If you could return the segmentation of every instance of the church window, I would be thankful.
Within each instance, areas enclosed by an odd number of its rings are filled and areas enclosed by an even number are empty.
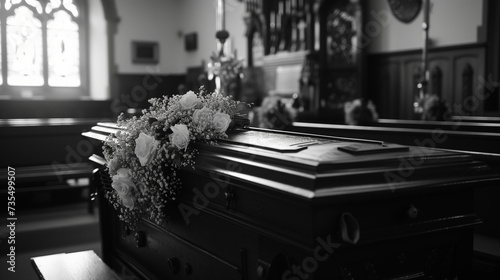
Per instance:
[[[1,74],[0,79],[1,95],[10,95],[10,97],[38,97],[45,98],[60,97],[65,98],[78,97],[89,94],[83,91],[86,79],[84,74],[86,67],[83,53],[85,41],[85,20],[82,14],[83,8],[83,1],[77,0],[0,0],[0,68]]]

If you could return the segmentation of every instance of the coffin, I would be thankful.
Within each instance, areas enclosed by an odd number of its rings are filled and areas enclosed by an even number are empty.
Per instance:
[[[96,174],[99,196],[104,261],[126,279],[404,279],[470,279],[473,229],[482,220],[473,213],[473,187],[498,184],[500,177],[487,166],[468,155],[443,150],[404,146],[374,141],[255,129],[231,132],[227,140],[219,141],[218,145],[198,144],[199,153],[195,168],[182,169],[183,190],[176,205],[169,207],[167,225],[159,226],[145,219],[140,227],[133,231],[119,221],[112,208],[103,197],[102,188],[111,183],[103,167],[104,163],[99,145],[106,136],[119,130],[114,124],[100,123],[82,135],[96,141],[95,153],[90,159],[102,170]]]

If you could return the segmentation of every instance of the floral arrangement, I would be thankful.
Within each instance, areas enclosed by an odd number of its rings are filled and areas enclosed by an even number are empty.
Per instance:
[[[421,104],[422,102],[423,109],[421,117],[422,120],[433,121],[443,121],[447,120],[447,115],[449,117],[450,109],[447,103],[438,96],[434,94],[425,94],[422,100]]]
[[[265,98],[262,102],[261,107],[255,108],[252,120],[255,125],[262,128],[279,129],[284,129],[290,126],[295,118],[296,112],[297,111],[292,108],[291,104],[287,104],[285,99],[281,99],[277,97],[270,96]]]
[[[236,55],[226,56],[219,56],[214,53],[211,57],[211,61],[207,64],[209,79],[211,79],[215,76],[219,76],[223,81],[228,81],[239,77],[243,69],[242,62],[244,61],[236,58]]]
[[[156,98],[149,100],[151,106],[142,112],[141,116],[127,119],[123,114],[118,117],[117,123],[121,130],[107,138],[103,147],[103,153],[107,162],[108,172],[112,180],[111,187],[106,194],[107,198],[119,213],[119,218],[134,229],[143,216],[158,224],[162,224],[166,219],[166,205],[175,200],[182,186],[178,174],[181,167],[194,166],[197,150],[192,144],[196,142],[216,143],[217,139],[227,138],[226,132],[229,128],[248,125],[236,112],[240,102],[216,93],[208,93],[201,87],[199,94],[189,91],[183,95],[174,95],[170,97]]]
[[[218,55],[214,53],[211,57],[211,61],[207,65],[208,80],[212,80],[216,77],[220,77],[220,84],[215,80],[216,89],[229,95],[237,96],[239,93],[239,83],[242,77],[242,72],[243,68],[242,64],[243,60],[237,59],[235,54],[230,56]]]
[[[349,125],[367,125],[375,123],[378,121],[378,115],[375,106],[372,101],[363,99],[356,99],[349,102],[344,103],[345,123]]]

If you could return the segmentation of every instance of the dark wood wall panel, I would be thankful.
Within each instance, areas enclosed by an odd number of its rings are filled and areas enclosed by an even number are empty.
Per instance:
[[[2,155],[0,158],[0,167],[4,168],[8,166],[19,167],[45,165],[62,164],[59,167],[53,166],[55,172],[58,168],[65,170],[69,168],[68,164],[77,164],[84,163],[90,155],[89,147],[92,145],[89,141],[82,138],[80,134],[85,131],[89,131],[92,126],[101,121],[110,121],[110,119],[89,119],[23,119],[18,122],[14,119],[4,120],[0,120],[0,145],[2,148]]]
[[[414,119],[413,104],[418,91],[416,85],[420,79],[421,59],[421,50],[368,55],[367,60],[367,97],[374,100],[381,118]],[[485,78],[485,56],[486,46],[480,44],[468,45],[431,49],[428,56],[429,60],[428,64],[430,73],[429,90],[434,91],[452,106],[456,104],[463,107],[464,84],[473,89],[472,94],[481,87],[480,77]],[[474,115],[482,115],[484,111],[484,103],[470,113]],[[472,80],[464,82],[464,70],[472,71]]]
[[[117,80],[117,88],[119,103],[115,102],[114,106],[121,108],[135,108],[139,109],[144,108],[148,108],[150,104],[147,102],[151,98],[157,98],[166,95],[178,94],[178,85],[186,83],[186,74],[172,75],[144,74],[117,74],[116,78]]]
[[[400,109],[401,96],[397,93],[401,91],[399,81],[402,75],[400,71],[401,66],[399,61],[389,61],[384,65],[380,65],[376,71],[371,71],[367,77],[370,87],[367,87],[367,94],[377,105],[377,110],[384,112],[386,116],[395,116],[399,115]],[[378,94],[380,93],[386,93],[384,94]]]
[[[485,77],[485,72],[484,59],[485,61],[484,51],[473,54],[465,54],[454,57],[453,66],[454,64],[453,73],[453,77],[455,78],[453,81],[453,103],[457,104],[461,104],[466,96],[463,94],[479,94],[475,91],[481,86],[479,81],[479,77]],[[472,71],[472,84],[470,85],[472,92],[463,92],[464,78],[464,71]],[[478,109],[479,112],[484,112],[484,104],[482,104]],[[478,115],[472,112],[470,112],[474,115]]]
[[[42,118],[100,118],[105,119],[114,117],[115,115],[112,111],[112,101],[108,100],[97,101],[95,100],[4,100],[0,102],[0,119]]]

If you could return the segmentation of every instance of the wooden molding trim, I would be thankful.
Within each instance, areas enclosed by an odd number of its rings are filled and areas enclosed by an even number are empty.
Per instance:
[[[474,49],[479,48],[486,48],[488,44],[484,43],[475,43],[471,44],[463,44],[450,46],[434,47],[429,48],[429,53],[435,53],[451,51],[460,50]],[[367,53],[366,55],[370,57],[375,57],[380,58],[396,56],[414,55],[423,53],[421,49],[411,49],[413,50],[408,50],[396,51],[380,53]]]

